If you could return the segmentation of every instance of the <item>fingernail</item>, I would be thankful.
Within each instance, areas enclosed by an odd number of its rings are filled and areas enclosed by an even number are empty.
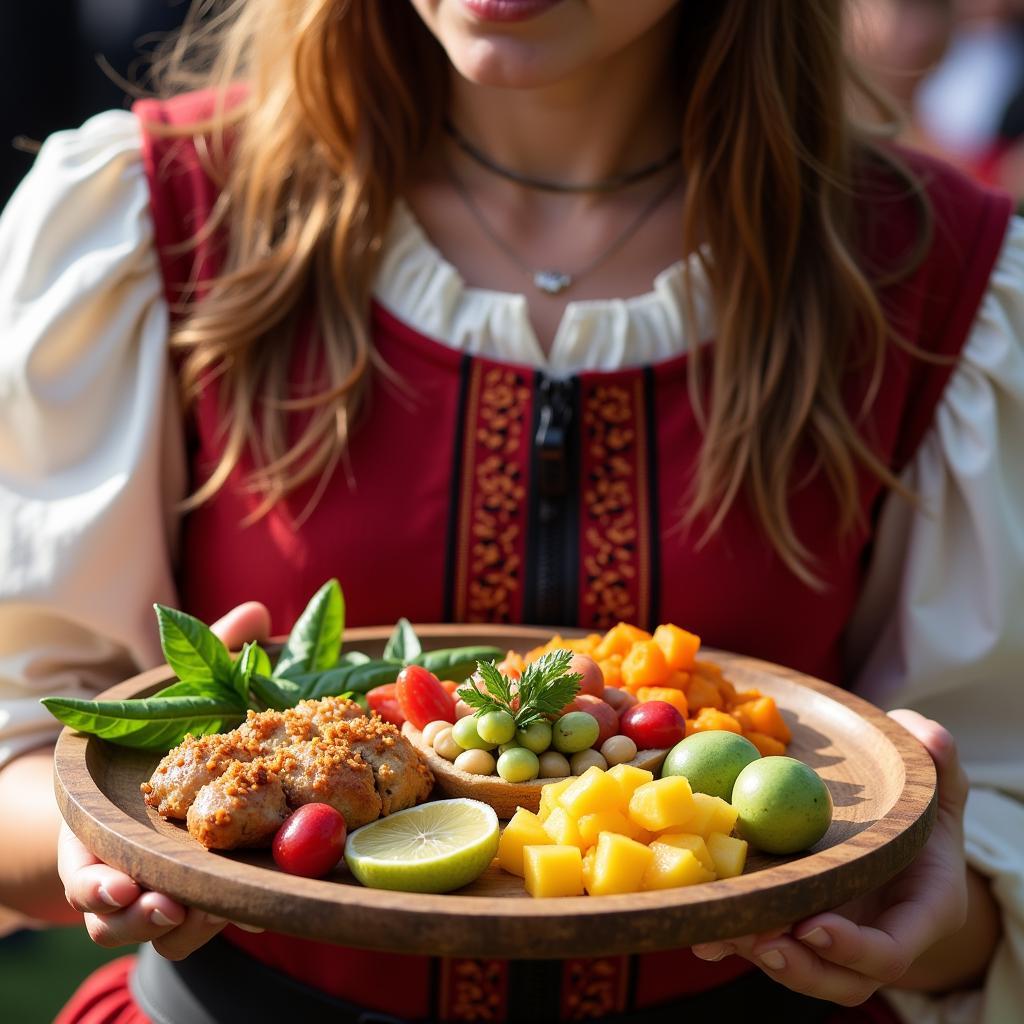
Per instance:
[[[120,909],[125,905],[115,899],[104,886],[100,885],[97,889],[97,894],[103,903],[113,908]]]
[[[759,955],[760,962],[767,968],[771,970],[781,970],[785,968],[786,962],[784,955],[777,949],[770,949]]]
[[[159,927],[165,927],[174,926],[180,923],[174,921],[158,909],[153,909],[149,916],[152,923]]]
[[[227,919],[223,917],[207,913],[205,916],[206,922],[209,926],[217,927],[227,923]]]
[[[820,926],[815,928],[806,934],[800,937],[800,941],[817,948],[828,948],[832,943],[832,939],[828,932]]]
[[[694,947],[694,952],[699,958],[709,962],[717,962],[734,953],[736,949],[729,943],[723,943],[721,944],[710,944],[699,947]]]
[[[253,926],[237,922],[233,922],[237,928],[249,933],[256,934],[262,933],[265,929],[255,926]]]

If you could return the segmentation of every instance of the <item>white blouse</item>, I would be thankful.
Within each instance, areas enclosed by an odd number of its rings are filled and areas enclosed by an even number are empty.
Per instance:
[[[53,739],[58,727],[37,702],[47,694],[89,695],[160,659],[152,602],[174,603],[175,507],[185,490],[182,422],[167,361],[168,315],[153,237],[138,121],[129,112],[100,114],[81,129],[52,136],[0,221],[0,763]],[[895,496],[886,500],[869,575],[849,631],[848,658],[859,692],[883,707],[910,706],[944,723],[955,734],[973,787],[966,817],[970,863],[993,878],[1008,929],[982,1000],[977,992],[912,1007],[915,1021],[1008,1021],[1024,1014],[1024,518],[1024,220],[1012,223],[968,340],[927,435],[903,479],[923,500],[916,510]],[[375,289],[377,299],[399,318],[457,349],[535,365],[556,374],[643,364],[675,356],[690,343],[682,312],[685,286],[697,296],[701,337],[713,326],[696,261],[681,261],[658,275],[651,292],[636,298],[569,303],[548,357],[531,327],[525,297],[468,287],[429,241],[406,207],[398,207]]]

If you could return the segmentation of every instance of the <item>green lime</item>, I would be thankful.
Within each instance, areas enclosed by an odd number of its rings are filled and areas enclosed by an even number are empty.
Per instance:
[[[498,816],[489,805],[475,800],[461,798],[432,802],[397,812],[357,829],[348,838],[345,851],[346,862],[356,879],[367,887],[410,892],[442,893],[461,888],[476,879],[489,865],[497,853],[499,834]]]
[[[731,803],[738,812],[737,831],[758,850],[774,854],[788,854],[804,850],[812,846],[824,836],[832,820],[833,803],[828,788],[813,769],[794,758],[782,756],[769,756],[754,761],[741,771],[735,781]]]
[[[747,765],[760,758],[760,753],[750,741],[738,734],[723,730],[696,732],[682,740],[671,749],[662,766],[661,776],[685,776],[694,791],[730,800],[735,779]]]

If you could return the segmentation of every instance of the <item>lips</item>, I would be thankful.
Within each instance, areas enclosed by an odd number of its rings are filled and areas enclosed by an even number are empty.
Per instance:
[[[495,22],[520,22],[539,16],[563,1],[561,0],[461,0],[464,6],[477,20]]]

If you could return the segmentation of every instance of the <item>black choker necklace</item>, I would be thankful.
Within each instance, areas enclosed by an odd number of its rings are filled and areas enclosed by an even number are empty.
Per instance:
[[[615,191],[640,182],[655,175],[678,161],[682,151],[678,148],[661,158],[636,170],[600,181],[583,184],[562,183],[534,177],[506,168],[494,162],[464,137],[449,119],[445,119],[444,128],[446,132],[463,152],[486,170],[525,187],[543,191],[562,193],[601,193]]]

